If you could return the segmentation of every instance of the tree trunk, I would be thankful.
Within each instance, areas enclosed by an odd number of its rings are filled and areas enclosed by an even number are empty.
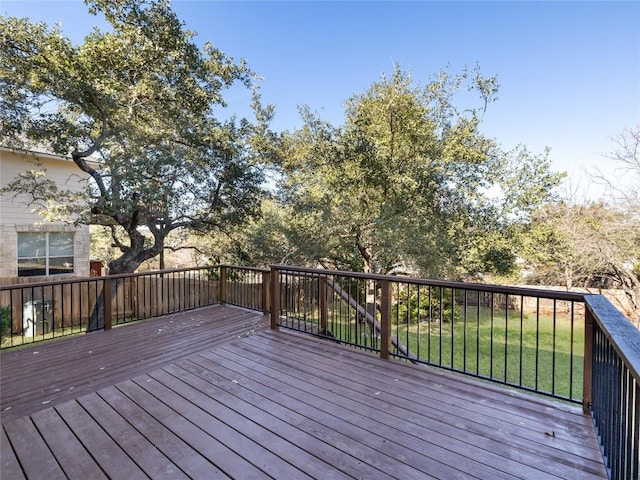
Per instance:
[[[374,318],[376,318],[377,309],[376,300],[376,282],[373,280],[365,280],[365,311]],[[363,259],[363,272],[369,274],[375,274],[380,273],[377,264],[374,258],[370,247],[359,245],[358,246],[359,251]]]
[[[141,250],[135,253],[130,250],[119,258],[112,260],[109,264],[109,275],[115,275],[135,272],[140,265],[145,261],[157,255],[162,249],[162,244],[158,245],[159,241],[152,247],[145,250]],[[91,313],[87,327],[87,332],[104,329],[104,318],[105,300],[104,288],[98,296],[93,310]],[[111,297],[108,301],[112,301],[116,296],[118,291],[118,287],[123,283],[123,279],[112,280]]]

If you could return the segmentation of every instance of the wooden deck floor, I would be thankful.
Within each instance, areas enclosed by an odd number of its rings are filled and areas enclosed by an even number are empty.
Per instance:
[[[261,315],[229,307],[215,307],[158,319],[142,326],[130,326],[45,346],[2,354],[2,395],[1,478],[156,479],[272,478],[277,479],[333,478],[382,479],[474,478],[479,479],[604,479],[606,475],[590,420],[579,409],[421,367],[389,361],[333,343],[291,333],[264,330]],[[177,334],[190,326],[197,334]],[[51,362],[67,375],[48,369]],[[201,318],[198,327],[191,323],[190,317]],[[14,369],[20,369],[27,380],[22,381]],[[176,327],[171,335],[163,335],[165,329]]]

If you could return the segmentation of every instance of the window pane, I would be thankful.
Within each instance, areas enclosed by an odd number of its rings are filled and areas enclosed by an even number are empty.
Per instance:
[[[18,259],[18,276],[31,276],[46,275],[46,267],[44,258],[26,258],[24,259]]]
[[[73,273],[73,256],[69,257],[65,257],[51,258],[49,262],[49,275],[52,275],[68,273]]]
[[[58,233],[49,233],[49,254],[51,257],[66,256],[73,256],[73,247],[74,237],[73,233],[63,232],[65,233],[60,232]]]
[[[46,254],[46,233],[18,233],[18,258],[29,257],[45,258]]]

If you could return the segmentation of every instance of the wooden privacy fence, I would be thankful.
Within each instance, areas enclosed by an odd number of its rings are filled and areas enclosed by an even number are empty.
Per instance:
[[[96,329],[107,328],[119,324],[213,304],[220,303],[220,267],[210,267],[170,270],[137,274],[81,278],[73,278],[52,282],[25,283],[0,286],[0,311],[2,323],[1,338],[3,348],[25,344]]]
[[[189,279],[190,284],[185,289],[184,278],[174,278],[135,277],[121,279],[116,286],[115,293],[110,301],[113,323],[124,323],[129,320],[154,317],[189,308],[217,303],[219,284],[218,280],[196,279]],[[11,305],[11,333],[20,334],[24,323],[30,318],[45,316],[46,321],[50,323],[47,327],[49,331],[55,328],[71,327],[87,323],[104,289],[104,280],[65,283],[56,285],[24,286],[19,289],[0,292],[0,305]]]

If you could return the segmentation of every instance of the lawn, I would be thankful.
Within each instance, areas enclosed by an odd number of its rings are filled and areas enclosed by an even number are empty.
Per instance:
[[[392,319],[392,335],[421,361],[428,363],[522,387],[578,400],[582,397],[584,337],[584,318],[576,315],[572,323],[571,315],[558,312],[546,315],[524,314],[517,310],[492,309],[485,307],[474,306],[458,310],[456,318],[438,319],[434,321],[403,322],[397,316]],[[344,341],[376,349],[379,342],[367,325],[356,321],[354,315],[347,315],[343,312],[334,312],[328,322],[332,334]]]

